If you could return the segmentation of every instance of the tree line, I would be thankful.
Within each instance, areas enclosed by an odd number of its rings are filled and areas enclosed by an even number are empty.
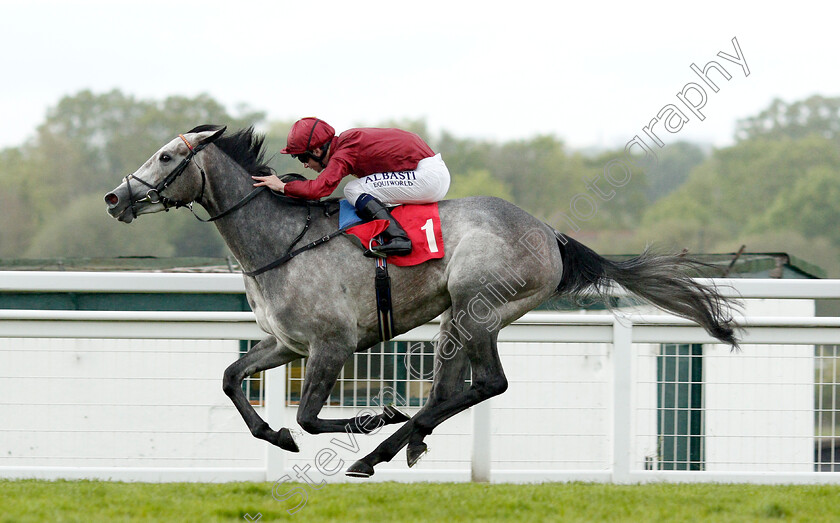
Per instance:
[[[733,146],[711,150],[685,141],[672,144],[659,151],[657,163],[630,162],[626,184],[608,184],[606,166],[624,150],[574,151],[553,135],[502,142],[457,137],[445,131],[433,136],[422,121],[359,122],[364,125],[401,127],[420,134],[447,162],[453,177],[448,199],[473,195],[495,195],[511,201],[564,232],[605,253],[634,253],[652,242],[667,250],[686,248],[693,252],[732,252],[745,243],[748,251],[784,251],[821,266],[834,276],[840,275],[840,230],[834,226],[840,213],[838,177],[840,170],[840,99],[816,96],[790,104],[776,100],[763,112],[739,122]],[[143,101],[116,90],[106,93],[83,91],[60,99],[27,143],[0,151],[0,258],[21,258],[139,256],[227,256],[227,251],[214,227],[198,222],[186,210],[144,216],[127,227],[105,215],[102,195],[148,159],[151,154],[178,134],[205,122],[226,125],[232,130],[253,125],[266,134],[266,150],[277,173],[302,172],[301,164],[279,153],[293,121],[268,121],[264,112],[246,107],[237,107],[235,114],[207,95]]]

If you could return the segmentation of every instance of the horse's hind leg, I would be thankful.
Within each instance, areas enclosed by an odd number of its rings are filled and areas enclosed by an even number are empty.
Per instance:
[[[434,408],[440,403],[464,391],[467,387],[467,381],[469,377],[469,361],[464,351],[458,349],[461,343],[458,339],[458,333],[451,324],[451,318],[450,311],[446,311],[442,318],[442,327],[441,334],[438,339],[434,365],[434,379],[428,399],[418,414],[425,412]],[[411,435],[408,445],[406,455],[409,467],[413,466],[427,451],[427,446],[424,442],[425,435],[415,431]]]
[[[285,450],[296,452],[300,451],[288,428],[281,428],[280,432],[272,430],[269,426],[256,412],[244,394],[241,384],[246,377],[258,372],[280,366],[300,358],[299,354],[280,344],[274,336],[269,336],[250,349],[248,353],[229,366],[224,372],[223,389],[225,393],[232,401],[247,425],[253,436],[273,444]]]
[[[472,384],[468,389],[440,402],[426,410],[418,413],[368,455],[354,463],[347,471],[347,476],[368,477],[374,473],[373,467],[380,462],[389,461],[410,441],[414,443],[414,452],[420,451],[423,438],[431,433],[440,423],[480,402],[502,393],[507,389],[507,382],[501,364],[497,348],[497,332],[488,332],[482,328],[477,329],[473,328],[471,340],[461,350],[465,351],[472,368]]]
[[[413,445],[411,460],[423,449],[422,440],[442,422],[470,407],[505,391],[507,384],[497,349],[498,330],[546,300],[555,290],[560,280],[562,263],[550,229],[536,222],[530,230],[528,225],[514,227],[508,231],[514,236],[506,239],[496,234],[482,231],[474,232],[462,238],[455,248],[447,268],[447,286],[452,302],[447,331],[454,336],[455,347],[449,346],[446,351],[459,350],[467,356],[472,372],[472,385],[466,390],[438,402],[418,413],[371,453],[355,463],[347,471],[348,475],[365,477],[373,474],[375,464],[390,460],[409,442]],[[544,236],[552,238],[549,249],[528,249],[532,256],[518,248],[510,240],[517,237],[533,239],[530,235],[541,231]],[[441,339],[436,350],[443,352],[448,341]]]

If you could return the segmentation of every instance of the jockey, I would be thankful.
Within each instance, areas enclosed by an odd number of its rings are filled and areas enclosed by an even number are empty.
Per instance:
[[[384,244],[370,249],[382,255],[405,255],[411,252],[411,242],[401,225],[393,218],[385,204],[430,203],[443,199],[449,188],[450,174],[440,155],[435,153],[418,135],[400,129],[384,128],[356,128],[347,130],[336,136],[334,128],[322,120],[310,117],[299,120],[293,125],[289,133],[286,146],[280,153],[289,154],[320,174],[313,180],[282,182],[275,176],[254,176],[254,186],[264,186],[292,197],[315,199],[330,195],[346,175],[358,177],[345,185],[344,194],[348,201],[355,206],[360,217],[367,220],[386,219],[391,223],[384,232]]]

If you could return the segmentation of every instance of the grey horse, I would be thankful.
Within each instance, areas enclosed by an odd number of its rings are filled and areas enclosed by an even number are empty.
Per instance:
[[[721,342],[738,346],[732,320],[732,303],[711,287],[702,284],[688,276],[699,265],[687,257],[646,253],[627,261],[613,263],[510,203],[493,197],[471,197],[438,203],[446,256],[412,267],[391,267],[395,334],[403,333],[441,315],[441,331],[435,347],[435,372],[430,396],[422,409],[410,418],[389,406],[380,414],[344,419],[323,419],[318,417],[346,360],[355,352],[366,350],[380,342],[372,274],[375,262],[337,231],[337,217],[327,212],[329,204],[291,199],[254,186],[250,175],[272,173],[264,157],[263,138],[251,128],[228,135],[218,126],[201,126],[171,140],[105,197],[108,214],[127,224],[140,215],[198,203],[203,206],[242,267],[248,301],[266,337],[224,371],[223,386],[254,436],[292,452],[299,448],[287,427],[276,431],[259,417],[240,387],[245,376],[283,365],[304,356],[309,357],[296,422],[308,433],[343,432],[369,433],[384,424],[402,423],[401,427],[368,455],[351,465],[348,476],[371,477],[378,462],[389,461],[406,445],[408,466],[413,466],[427,449],[423,439],[445,420],[482,401],[504,392],[508,385],[497,350],[498,331],[555,295],[575,298],[595,292],[605,296],[614,282],[646,301],[676,315],[693,320]],[[471,384],[463,379],[471,369]],[[292,248],[304,244],[313,248]]]

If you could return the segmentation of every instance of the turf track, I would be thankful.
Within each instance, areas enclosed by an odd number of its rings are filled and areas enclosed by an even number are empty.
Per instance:
[[[532,485],[427,483],[414,484],[382,483],[326,484],[316,490],[301,484],[282,483],[272,496],[272,483],[191,484],[187,483],[142,484],[83,481],[0,481],[0,521],[233,521],[246,521],[246,515],[263,522],[283,520],[312,521],[600,521],[840,521],[840,486],[787,486],[692,484],[609,485],[604,484],[560,483]],[[305,492],[307,496],[305,503],[297,492]]]

